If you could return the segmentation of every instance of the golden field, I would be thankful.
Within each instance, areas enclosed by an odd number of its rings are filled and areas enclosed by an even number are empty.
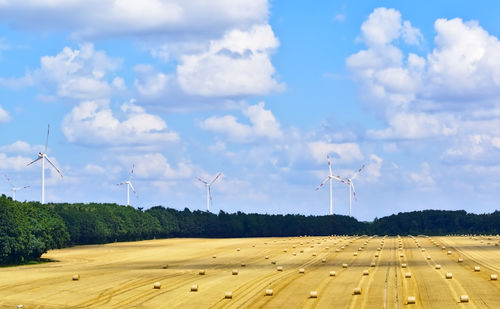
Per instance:
[[[170,239],[83,246],[50,251],[43,256],[59,262],[27,266],[0,268],[0,308],[14,308],[21,304],[27,308],[337,308],[500,308],[500,281],[491,279],[492,274],[500,274],[500,238],[496,236],[458,237],[312,237],[221,239]],[[463,295],[468,295],[468,302],[459,302]],[[161,289],[154,288],[154,283],[161,283]],[[415,300],[415,304],[407,304],[412,296]],[[354,294],[355,288],[360,288],[361,294]],[[231,292],[232,298],[225,298],[226,292]],[[197,291],[191,291],[193,285],[198,285]],[[79,275],[79,280],[73,280],[74,275]],[[205,270],[205,274],[200,276],[200,270]],[[311,292],[316,292],[317,297],[312,297]],[[479,272],[473,269],[480,266]]]

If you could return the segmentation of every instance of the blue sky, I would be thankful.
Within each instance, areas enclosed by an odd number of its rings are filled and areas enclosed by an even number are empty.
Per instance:
[[[51,125],[48,155],[65,174],[62,179],[47,166],[45,199],[50,202],[125,202],[125,188],[115,185],[128,178],[131,167],[135,164],[133,183],[138,195],[130,200],[135,207],[162,205],[179,209],[205,209],[205,190],[195,177],[211,179],[220,171],[224,177],[213,185],[213,211],[273,213],[328,214],[328,188],[314,189],[328,174],[326,155],[332,158],[334,174],[350,177],[362,164],[366,166],[355,182],[358,199],[353,205],[353,216],[364,221],[402,211],[429,209],[462,209],[480,214],[498,209],[500,160],[500,21],[494,13],[500,4],[489,2],[487,8],[468,1],[360,1],[354,2],[332,1],[277,1],[251,0],[229,1],[130,0],[112,1],[4,1],[0,1],[0,171],[18,186],[32,186],[15,194],[19,200],[40,200],[40,165],[26,166],[44,147],[47,124]],[[336,214],[348,214],[348,186],[337,181],[333,185],[333,207]],[[0,180],[0,192],[10,194],[9,182]]]

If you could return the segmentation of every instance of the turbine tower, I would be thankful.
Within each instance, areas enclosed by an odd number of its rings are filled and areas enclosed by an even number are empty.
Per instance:
[[[357,202],[356,190],[355,192],[355,190],[353,180],[358,176],[365,166],[366,165],[362,165],[362,167],[357,170],[350,178],[344,178],[339,180],[349,186],[349,216],[353,215],[352,214],[352,198],[353,196]]]
[[[320,189],[326,182],[329,182],[329,214],[331,215],[333,214],[332,201],[332,180],[335,179],[341,181],[343,180],[339,177],[333,174],[330,159],[328,155],[327,154],[327,159],[328,163],[329,173],[328,175],[322,183],[315,189],[316,191]]]
[[[137,196],[136,192],[131,182],[133,175],[135,165],[134,164],[130,173],[129,179],[126,181],[122,182],[116,185],[126,185],[127,187],[127,206],[130,206],[130,188],[134,194],[135,195]]]
[[[14,200],[15,202],[16,199],[15,194],[16,196],[16,191],[19,191],[30,187],[31,186],[17,187],[15,186],[7,175],[4,175],[6,179],[9,183],[11,186],[12,196],[12,200]]]
[[[221,175],[220,171],[215,178],[210,182],[208,182],[198,177],[196,177],[197,180],[205,184],[206,190],[207,208],[207,212],[210,212],[210,204],[212,200],[211,191],[211,186]]]
[[[50,129],[50,125],[49,123],[48,127],[46,139],[45,149],[43,153],[39,152],[37,158],[31,162],[27,164],[28,166],[42,159],[41,164],[42,169],[41,172],[41,203],[44,204],[45,202],[45,192],[44,188],[45,184],[45,161],[47,161],[57,172],[61,177],[62,178],[63,176],[59,169],[50,161],[47,155],[48,145],[48,141]]]

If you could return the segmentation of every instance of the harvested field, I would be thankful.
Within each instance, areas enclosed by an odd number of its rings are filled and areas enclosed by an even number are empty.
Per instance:
[[[220,239],[171,239],[84,246],[51,251],[43,256],[60,262],[0,269],[0,308],[13,308],[21,304],[26,308],[228,308],[399,308],[407,307],[414,308],[500,308],[500,281],[490,279],[492,274],[500,274],[500,248],[494,245],[500,240],[497,236],[480,237],[364,237],[319,237]],[[463,295],[468,296],[468,302],[460,303]],[[453,274],[452,280],[446,278],[446,274]],[[473,271],[477,265],[481,271]],[[353,292],[358,287],[361,293]],[[281,266],[283,271],[275,271]],[[202,269],[206,274],[200,276]]]

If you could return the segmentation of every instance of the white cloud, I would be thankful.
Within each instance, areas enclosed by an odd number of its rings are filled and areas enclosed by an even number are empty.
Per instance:
[[[250,125],[238,122],[237,118],[231,115],[227,115],[219,117],[215,116],[209,118],[200,123],[200,127],[205,130],[221,134],[230,140],[236,142],[248,142],[256,140],[254,139],[264,138],[272,140],[280,139],[283,137],[283,133],[278,122],[270,110],[266,110],[263,101],[255,105],[245,105],[242,112],[250,121]]]
[[[167,179],[183,179],[192,177],[193,171],[193,166],[188,162],[179,162],[176,167],[171,166],[166,157],[159,153],[147,153],[141,155],[121,156],[120,160],[128,166],[135,165],[134,175],[138,178],[147,179],[158,179],[162,180]]]
[[[432,191],[436,189],[435,186],[435,181],[432,174],[430,166],[427,162],[423,162],[421,165],[421,171],[419,172],[414,172],[410,174],[410,180],[417,186],[416,188],[420,190],[427,191]]]
[[[345,163],[350,163],[358,161],[364,159],[360,149],[359,145],[355,143],[329,143],[321,141],[316,141],[308,143],[308,149],[311,154],[313,159],[317,162],[325,162],[327,155],[331,155],[330,156],[334,162]]]
[[[454,131],[445,125],[442,120],[435,116],[423,113],[400,113],[393,115],[389,118],[389,128],[381,130],[366,130],[369,137],[377,139],[416,139],[432,137],[438,135],[451,135]]]
[[[0,123],[2,123],[9,122],[11,118],[8,112],[3,109],[1,105],[0,106]]]
[[[20,2],[13,0],[0,1],[0,17],[6,22],[20,28],[45,31],[50,30],[72,31],[75,37],[86,38],[117,36],[135,36],[140,37],[156,35],[174,37],[183,35],[188,36],[199,33],[218,33],[230,27],[243,27],[266,20],[268,16],[268,0],[241,0],[237,1],[227,0],[214,1],[194,0],[189,1],[177,0],[144,0],[139,2],[132,0],[105,1],[95,0],[82,1],[74,0],[70,1],[62,0],[41,1],[33,0]]]
[[[177,68],[178,82],[183,91],[189,94],[208,96],[235,96],[265,94],[275,90],[280,90],[284,86],[274,79],[275,70],[271,62],[270,53],[279,45],[278,41],[269,25],[259,25],[246,30],[232,30],[226,33],[221,40],[212,40],[207,50],[197,53],[183,55]]]
[[[151,65],[137,65],[134,69],[138,76],[136,78],[134,84],[137,90],[142,96],[149,97],[154,97],[159,95],[163,93],[172,81],[172,76],[160,72],[156,72]]]
[[[168,130],[165,121],[158,116],[146,113],[142,108],[131,103],[122,105],[123,120],[116,118],[106,102],[90,101],[86,101],[73,108],[71,112],[65,116],[63,121],[62,130],[68,141],[92,146],[131,146],[135,145],[152,147],[167,142],[175,142],[179,140],[178,133]]]
[[[19,140],[19,141],[14,142],[10,145],[0,146],[0,152],[10,153],[21,154],[27,154],[34,155],[38,153],[39,152],[43,151],[44,147],[45,146],[39,145],[31,146],[30,144],[24,141]]]
[[[378,181],[381,175],[381,169],[383,161],[383,159],[378,156],[374,154],[369,155],[369,160],[364,169],[364,174],[362,178],[359,178],[363,181],[371,182],[375,182]]]
[[[1,170],[10,171],[19,171],[26,170],[27,167],[26,167],[28,163],[32,161],[32,158],[30,157],[23,156],[19,155],[15,156],[8,156],[8,155],[4,153],[0,153],[0,168]]]

